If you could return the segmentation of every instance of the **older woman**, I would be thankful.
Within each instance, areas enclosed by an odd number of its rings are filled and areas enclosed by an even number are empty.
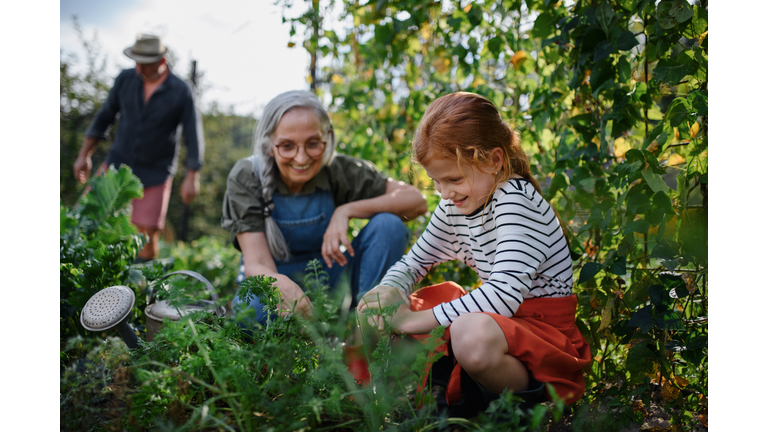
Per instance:
[[[319,258],[329,276],[329,285],[335,288],[345,268],[351,268],[350,282],[355,305],[367,291],[375,287],[385,273],[404,254],[408,232],[400,219],[411,219],[426,212],[426,201],[417,188],[379,174],[370,162],[335,153],[336,137],[328,113],[312,93],[305,91],[289,91],[279,95],[268,103],[256,130],[253,156],[239,160],[229,174],[223,206],[222,228],[230,230],[234,244],[242,253],[242,266],[237,279],[240,283],[246,276],[265,275],[274,277],[283,297],[283,309],[307,315],[312,308],[301,287],[304,269],[310,260]],[[263,323],[267,318],[259,298],[244,306],[236,296],[232,309],[239,310],[246,305],[256,310],[256,320]],[[371,219],[351,244],[347,235],[351,218]]]

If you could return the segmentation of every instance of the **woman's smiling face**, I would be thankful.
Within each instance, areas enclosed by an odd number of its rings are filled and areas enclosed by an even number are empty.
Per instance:
[[[306,149],[307,144],[313,141],[323,141],[325,135],[321,129],[320,120],[312,109],[299,107],[291,110],[284,114],[271,137],[272,141],[272,147],[271,152],[275,159],[282,180],[291,192],[296,193],[300,192],[304,184],[318,174],[322,166],[322,156],[315,158],[308,156]],[[291,158],[283,158],[276,147],[284,144],[292,144],[299,147],[297,153]]]
[[[437,190],[440,194],[442,199],[450,200],[460,214],[469,215],[485,204],[487,199],[492,192],[495,182],[493,172],[500,168],[500,157],[504,152],[498,147],[492,153],[496,162],[492,165],[499,165],[499,167],[491,166],[482,171],[473,165],[462,164],[460,169],[455,159],[433,159],[423,165],[429,177],[433,179]]]

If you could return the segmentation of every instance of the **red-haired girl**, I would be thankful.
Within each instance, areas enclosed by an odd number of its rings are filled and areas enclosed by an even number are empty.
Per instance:
[[[408,253],[386,273],[379,286],[367,293],[358,306],[360,312],[406,300],[391,319],[391,329],[400,334],[426,334],[439,325],[447,327],[444,339],[448,342],[448,351],[456,360],[447,394],[448,403],[458,397],[460,369],[464,370],[485,393],[498,394],[505,389],[515,392],[533,391],[549,382],[560,397],[570,404],[581,397],[584,391],[583,369],[591,360],[589,345],[575,326],[576,298],[573,294],[573,275],[568,243],[558,217],[541,194],[540,186],[530,173],[529,161],[519,144],[518,137],[503,120],[494,104],[482,96],[469,93],[454,93],[439,98],[428,107],[413,140],[413,156],[433,180],[442,198],[424,232]],[[452,282],[424,288],[410,295],[413,288],[434,265],[451,260],[460,260],[477,272],[482,284],[468,293]],[[384,328],[381,315],[372,320],[381,332]]]

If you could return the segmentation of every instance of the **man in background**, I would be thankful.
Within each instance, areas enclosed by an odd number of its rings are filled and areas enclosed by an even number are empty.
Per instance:
[[[133,200],[132,222],[140,232],[149,235],[149,241],[138,255],[138,262],[152,260],[158,255],[160,230],[164,228],[173,177],[177,168],[181,134],[187,147],[185,164],[186,176],[180,188],[182,202],[190,204],[199,192],[199,171],[202,166],[205,146],[201,118],[196,107],[191,87],[171,72],[165,58],[167,50],[158,36],[139,34],[134,45],[125,49],[123,54],[136,61],[136,69],[126,69],[119,74],[105,102],[86,131],[84,142],[74,166],[75,177],[82,183],[87,182],[92,166],[91,157],[101,140],[105,139],[118,113],[121,117],[114,143],[101,170],[111,165],[118,167],[123,164],[129,166],[145,187],[143,198]]]

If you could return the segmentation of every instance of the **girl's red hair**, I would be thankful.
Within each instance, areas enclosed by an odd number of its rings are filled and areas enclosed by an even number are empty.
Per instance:
[[[531,174],[529,159],[520,146],[518,134],[511,129],[502,119],[499,112],[492,102],[478,94],[459,92],[440,97],[428,107],[416,131],[413,141],[413,156],[416,162],[423,165],[431,159],[456,159],[460,169],[462,164],[474,166],[483,173],[492,166],[491,151],[496,148],[501,148],[504,153],[502,168],[496,176],[493,190],[510,179],[516,173],[529,181],[541,195],[540,186]]]

